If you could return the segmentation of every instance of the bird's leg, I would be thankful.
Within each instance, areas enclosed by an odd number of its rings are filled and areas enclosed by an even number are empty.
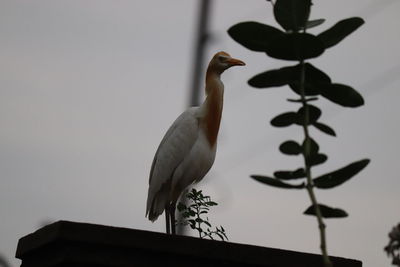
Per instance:
[[[171,230],[173,236],[174,235],[176,234],[176,225],[175,216],[176,204],[174,201],[172,204],[171,202],[170,209],[171,226]]]
[[[170,212],[169,210],[170,208],[168,204],[166,208],[165,207],[165,212],[166,228],[166,232],[167,234],[171,234],[170,219]]]

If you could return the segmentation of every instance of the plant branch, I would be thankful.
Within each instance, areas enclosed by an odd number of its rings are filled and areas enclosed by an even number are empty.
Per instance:
[[[320,236],[320,247],[322,254],[325,267],[332,267],[332,264],[329,258],[327,250],[326,239],[326,234],[325,232],[326,226],[323,221],[321,211],[318,204],[313,188],[314,188],[311,171],[310,158],[311,149],[310,146],[310,137],[308,129],[309,119],[309,106],[306,99],[305,94],[305,75],[304,60],[301,60],[300,63],[301,67],[300,74],[300,86],[301,100],[304,110],[304,115],[303,128],[306,142],[305,140],[304,144],[305,144],[303,156],[304,156],[305,168],[306,176],[307,180],[307,184],[306,188],[315,211],[319,228]]]
[[[197,231],[199,238],[205,238],[207,237],[213,240],[215,236],[219,238],[223,241],[228,239],[225,230],[222,226],[216,227],[214,229],[209,221],[208,217],[202,219],[202,215],[206,216],[209,211],[211,206],[216,206],[218,203],[213,202],[209,196],[204,196],[201,191],[202,190],[198,191],[193,188],[190,192],[186,194],[186,198],[190,201],[188,206],[180,202],[178,205],[178,210],[181,212],[183,220],[179,223],[182,225],[189,225],[192,229]]]
[[[199,217],[200,219],[200,204],[201,204],[199,200],[197,200],[195,201],[196,207],[195,205],[196,212],[196,220],[198,225],[197,231],[198,231],[200,239],[201,237],[202,239],[201,230],[201,224],[200,220],[197,220]]]

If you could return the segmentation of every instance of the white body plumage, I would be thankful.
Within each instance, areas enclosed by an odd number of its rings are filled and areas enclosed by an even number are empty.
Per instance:
[[[153,221],[162,213],[169,202],[178,198],[180,193],[187,187],[195,182],[199,182],[207,173],[213,164],[216,153],[216,144],[211,146],[202,127],[200,127],[200,122],[204,116],[201,107],[192,107],[180,115],[175,121],[169,129],[160,144],[153,161],[152,172],[150,176],[147,204],[147,211],[149,214],[149,219]]]

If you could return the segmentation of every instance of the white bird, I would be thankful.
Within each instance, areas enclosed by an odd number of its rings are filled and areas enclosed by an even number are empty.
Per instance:
[[[216,155],[217,139],[223,107],[223,102],[224,86],[219,76],[227,69],[233,66],[242,66],[246,64],[240,60],[235,59],[225,52],[219,52],[214,55],[207,68],[205,85],[206,99],[199,107],[192,107],[183,112],[173,123],[163,138],[158,148],[152,163],[149,180],[149,185],[146,212],[146,217],[153,222],[165,211],[166,215],[166,230],[168,234],[175,234],[175,215],[176,203],[182,193],[188,186],[201,180],[207,173],[213,164]]]

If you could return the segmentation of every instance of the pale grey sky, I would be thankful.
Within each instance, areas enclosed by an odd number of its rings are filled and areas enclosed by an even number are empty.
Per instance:
[[[2,0],[0,4],[0,249],[16,267],[20,261],[13,259],[18,238],[35,230],[43,223],[63,219],[164,232],[163,218],[153,224],[144,218],[149,170],[154,153],[167,128],[186,106],[197,4],[195,0],[146,1],[64,0]],[[316,175],[338,168],[363,158],[371,158],[371,164],[352,180],[333,190],[317,191],[317,197],[323,203],[345,209],[351,216],[345,219],[327,220],[328,244],[330,254],[363,260],[365,267],[390,266],[390,261],[383,252],[389,230],[400,221],[400,178],[398,174],[399,126],[400,52],[399,19],[400,5],[399,1],[335,0],[314,3],[312,18],[327,18],[326,24],[312,31],[319,32],[341,19],[353,16],[363,16],[367,23],[336,47],[330,49],[312,63],[328,73],[334,81],[351,85],[363,94],[367,105],[356,109],[344,109],[322,99],[318,104],[323,111],[322,120],[335,128],[338,138],[311,132],[329,158],[327,163],[314,169]],[[284,100],[294,95],[286,88],[256,90],[247,86],[247,80],[257,73],[289,64],[245,49],[228,37],[226,30],[236,22],[252,20],[273,24],[271,8],[266,1],[214,0],[211,24],[213,40],[207,52],[208,58],[217,51],[224,50],[248,63],[245,68],[234,68],[224,74],[225,102],[217,159],[211,172],[198,187],[214,198],[220,204],[210,217],[213,223],[224,225],[231,241],[280,248],[319,253],[317,228],[315,218],[302,215],[309,202],[305,191],[284,191],[263,186],[249,179],[249,174],[270,174],[277,169],[298,167],[301,159],[280,155],[278,145],[289,138],[302,140],[300,128],[293,127],[282,129],[272,128],[268,122],[275,115],[296,107]]]

